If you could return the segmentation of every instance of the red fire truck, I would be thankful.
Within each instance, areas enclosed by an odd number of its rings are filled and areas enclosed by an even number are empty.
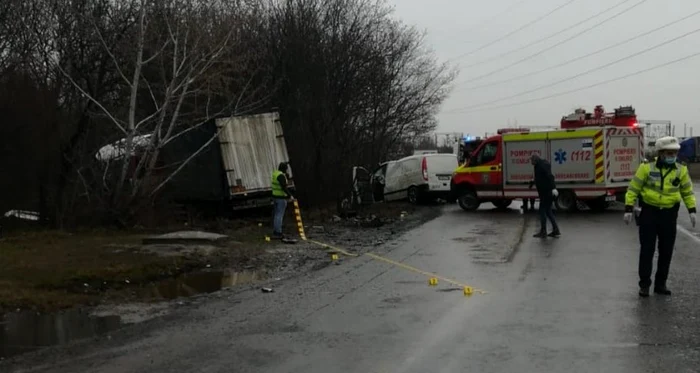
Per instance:
[[[635,110],[633,107],[629,106],[620,107],[611,113],[605,113],[603,105],[597,105],[594,109],[594,113],[588,113],[583,109],[577,109],[572,113],[567,116],[562,117],[560,124],[562,129],[581,128],[583,127],[596,126],[634,127],[638,126]]]
[[[623,198],[627,187],[643,157],[643,135],[637,125],[633,107],[620,108],[611,114],[605,114],[602,106],[597,106],[593,117],[581,110],[561,119],[562,130],[532,131],[520,129],[500,129],[497,135],[487,138],[472,154],[468,161],[454,171],[451,183],[452,196],[465,211],[477,210],[482,202],[489,202],[499,208],[507,208],[514,199],[537,198],[536,189],[528,187],[533,178],[533,169],[529,158],[534,152],[551,163],[559,192],[554,204],[558,210],[572,211],[577,209],[579,200],[596,210],[604,210],[610,203]]]

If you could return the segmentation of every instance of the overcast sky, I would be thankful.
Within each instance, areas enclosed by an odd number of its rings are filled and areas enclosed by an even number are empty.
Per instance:
[[[607,112],[621,105],[634,105],[639,119],[672,120],[676,127],[676,136],[683,136],[683,123],[694,127],[694,135],[700,137],[700,56],[625,79],[602,85],[597,84],[700,52],[700,31],[627,60],[573,79],[513,98],[501,99],[557,82],[639,52],[700,28],[700,14],[633,41],[558,68],[550,67],[621,42],[700,11],[700,0],[575,0],[554,13],[500,41],[491,43],[573,0],[389,0],[395,7],[395,15],[406,22],[427,31],[427,42],[443,62],[449,60],[460,69],[451,95],[443,105],[439,120],[438,131],[471,133],[477,135],[513,124],[526,125],[557,126],[562,115],[572,112],[575,107],[583,107],[590,112],[596,104],[603,104]],[[583,34],[527,60],[495,73],[501,69],[563,41],[620,12],[624,13]],[[476,110],[531,100],[572,90],[576,92],[520,105],[490,110]],[[617,6],[577,26],[576,24],[616,5]],[[528,44],[556,34],[548,39],[523,49]],[[519,79],[500,84],[493,83],[514,78]],[[577,90],[592,84],[594,88]]]

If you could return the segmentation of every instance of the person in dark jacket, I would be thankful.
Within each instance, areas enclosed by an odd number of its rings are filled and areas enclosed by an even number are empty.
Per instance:
[[[530,183],[530,187],[536,186],[540,202],[539,207],[539,212],[541,224],[540,231],[533,237],[542,238],[547,236],[554,237],[559,237],[561,234],[557,223],[553,213],[552,206],[554,199],[558,194],[556,187],[554,176],[551,171],[551,164],[547,161],[541,158],[536,154],[531,155],[531,162],[534,167],[534,180]],[[547,218],[551,222],[553,229],[549,236],[547,233]]]
[[[273,228],[273,238],[279,239],[284,238],[282,231],[283,220],[287,205],[288,200],[294,201],[294,196],[288,187],[287,176],[288,164],[282,161],[279,165],[277,170],[273,171],[271,183],[274,209]]]

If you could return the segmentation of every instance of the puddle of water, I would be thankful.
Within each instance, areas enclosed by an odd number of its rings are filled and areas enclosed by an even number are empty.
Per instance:
[[[255,271],[245,271],[241,272],[227,271],[206,271],[187,274],[174,279],[169,279],[154,285],[147,288],[145,295],[156,298],[173,299],[191,296],[203,293],[211,293],[229,287],[242,284],[248,284],[263,279],[262,275]]]
[[[5,358],[51,346],[60,345],[76,340],[97,336],[118,329],[124,324],[120,316],[115,315],[97,316],[91,315],[88,310],[80,309],[75,309],[51,314],[41,314],[34,312],[28,312],[8,313],[0,316],[0,358]],[[228,287],[256,282],[265,278],[261,274],[255,271],[236,272],[232,271],[208,271],[188,274],[177,278],[164,281],[146,288],[144,296],[168,299],[191,296],[202,293],[210,293]]]
[[[121,317],[115,316],[93,317],[87,310],[75,309],[51,314],[39,314],[35,312],[28,312],[8,313],[1,316],[0,321],[0,357],[5,358],[36,350],[45,347],[65,344],[71,341],[97,336],[122,327]]]

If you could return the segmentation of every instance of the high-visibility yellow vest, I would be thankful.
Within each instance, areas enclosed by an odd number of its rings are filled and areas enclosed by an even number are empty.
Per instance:
[[[678,163],[670,167],[658,168],[655,159],[653,162],[643,163],[638,168],[634,177],[630,182],[627,191],[625,199],[625,203],[628,207],[634,205],[639,196],[645,204],[661,208],[670,208],[683,201],[688,209],[696,209],[696,201],[692,184],[687,167]]]
[[[279,175],[284,175],[284,173],[278,170],[274,170],[272,174],[272,181],[271,185],[272,191],[272,195],[275,197],[288,197],[278,180]]]

